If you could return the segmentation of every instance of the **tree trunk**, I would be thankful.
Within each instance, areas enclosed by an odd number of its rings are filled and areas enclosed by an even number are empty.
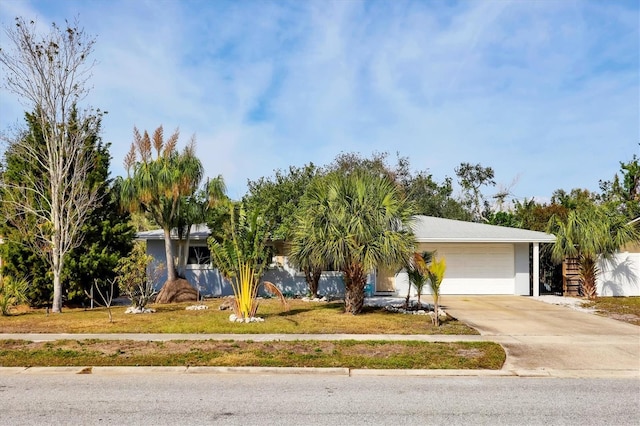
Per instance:
[[[58,313],[62,312],[62,286],[61,282],[62,260],[56,251],[55,247],[52,254],[53,260],[53,297],[51,309],[51,313]]]
[[[322,268],[314,268],[312,271],[309,267],[304,269],[305,274],[305,278],[309,288],[310,293],[310,297],[315,298],[319,298],[318,292],[319,282],[322,272]]]
[[[190,246],[190,224],[187,228],[186,234],[181,238],[179,239],[178,244],[179,251],[178,254],[178,260],[177,275],[181,278],[186,279],[186,266],[188,261]]]
[[[434,296],[434,314],[435,312],[434,319],[434,323],[437,328],[439,325],[439,298]]]
[[[170,281],[175,281],[177,278],[177,272],[175,266],[172,241],[171,240],[170,229],[164,228],[165,252],[166,258],[167,280]]]
[[[597,297],[597,276],[599,272],[595,259],[583,255],[580,258],[580,282],[582,289],[583,296],[588,298],[590,300],[595,300]]]
[[[366,275],[363,270],[361,265],[352,265],[345,270],[343,272],[345,284],[345,313],[356,314],[360,313],[364,304],[365,295],[364,288],[366,284]]]
[[[53,274],[53,297],[51,309],[52,313],[60,313],[62,310],[62,289],[61,276],[63,264],[63,255],[61,252],[61,228],[60,217],[57,209],[53,208],[52,213],[53,233],[51,243],[51,259]],[[58,198],[57,193],[53,192],[57,187],[52,185],[52,205],[57,205]],[[53,178],[51,182],[55,182]]]

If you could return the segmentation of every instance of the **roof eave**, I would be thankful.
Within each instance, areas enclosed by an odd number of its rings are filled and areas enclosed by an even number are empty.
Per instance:
[[[555,242],[555,238],[549,239],[516,239],[484,238],[416,238],[416,242],[425,243],[551,243]]]

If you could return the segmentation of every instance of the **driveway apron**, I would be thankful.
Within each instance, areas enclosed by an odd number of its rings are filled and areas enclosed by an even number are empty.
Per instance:
[[[566,371],[568,376],[573,372],[578,376],[591,375],[615,375],[640,377],[640,327],[596,315],[546,303],[524,296],[454,296],[444,295],[440,302],[450,315],[474,327],[487,339],[501,344],[507,352],[507,360],[503,368],[510,370],[529,370],[533,373],[547,370]]]

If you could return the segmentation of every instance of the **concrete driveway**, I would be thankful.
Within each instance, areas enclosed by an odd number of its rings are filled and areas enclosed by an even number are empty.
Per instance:
[[[553,305],[523,296],[446,296],[441,297],[441,303],[450,315],[474,327],[487,339],[501,344],[507,352],[507,360],[503,369],[517,371],[522,375],[543,376],[547,375],[575,377],[640,377],[640,327],[592,314],[577,311],[567,307]]]

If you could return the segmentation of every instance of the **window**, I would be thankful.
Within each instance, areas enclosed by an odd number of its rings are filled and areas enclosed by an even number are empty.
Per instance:
[[[205,246],[196,246],[194,247],[189,247],[189,253],[187,261],[187,265],[209,265],[211,256],[209,248]]]

